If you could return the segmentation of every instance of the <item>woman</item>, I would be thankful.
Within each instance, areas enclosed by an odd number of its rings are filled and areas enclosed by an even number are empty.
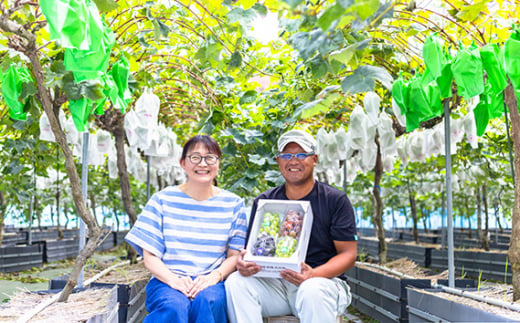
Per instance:
[[[170,186],[152,196],[134,226],[127,235],[126,239],[144,259],[144,264],[153,276],[146,288],[147,297],[146,304],[149,315],[145,318],[144,322],[226,322],[226,301],[223,281],[235,268],[238,255],[245,243],[246,219],[243,200],[234,194],[213,185],[218,172],[221,153],[218,143],[211,137],[203,135],[197,135],[188,140],[183,148],[180,164],[187,176],[187,182],[178,186]]]

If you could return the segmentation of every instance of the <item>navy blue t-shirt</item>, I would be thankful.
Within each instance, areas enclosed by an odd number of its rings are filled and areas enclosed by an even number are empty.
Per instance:
[[[311,193],[299,200],[310,201],[313,214],[313,221],[310,239],[305,262],[313,268],[321,265],[338,254],[333,241],[353,241],[357,240],[356,226],[354,212],[350,201],[345,193],[327,184],[316,181]],[[248,240],[256,211],[259,199],[267,199],[288,200],[285,191],[285,184],[283,184],[260,194],[254,201],[251,212],[250,223],[248,230],[246,241]]]

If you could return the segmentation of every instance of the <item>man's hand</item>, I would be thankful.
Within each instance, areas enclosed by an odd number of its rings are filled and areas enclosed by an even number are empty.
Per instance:
[[[298,286],[304,281],[312,277],[313,277],[313,271],[312,267],[311,267],[304,262],[302,262],[301,265],[301,273],[298,273],[292,270],[288,269],[286,269],[280,272],[280,276],[284,279],[293,284],[297,286]]]
[[[240,253],[240,254],[237,261],[237,271],[243,276],[249,276],[253,275],[257,273],[261,270],[261,266],[260,266],[253,262],[250,262],[244,261],[244,256],[247,250],[243,249]]]

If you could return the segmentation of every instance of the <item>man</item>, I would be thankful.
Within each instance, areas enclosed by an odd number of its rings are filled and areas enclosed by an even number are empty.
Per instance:
[[[260,194],[253,203],[248,234],[250,234],[259,199],[300,200],[310,201],[313,213],[313,223],[306,258],[300,273],[290,270],[281,271],[280,278],[263,278],[252,276],[261,270],[260,266],[252,262],[243,261],[245,250],[242,251],[237,264],[237,271],[230,276],[225,282],[229,320],[234,323],[262,322],[262,317],[293,314],[299,318],[302,323],[336,322],[336,317],[342,314],[350,303],[351,297],[344,273],[354,266],[357,255],[357,239],[353,209],[345,193],[326,184],[316,181],[313,173],[319,157],[315,154],[316,142],[310,134],[301,130],[289,130],[278,139],[278,153],[276,159],[281,173],[285,180],[284,184]]]

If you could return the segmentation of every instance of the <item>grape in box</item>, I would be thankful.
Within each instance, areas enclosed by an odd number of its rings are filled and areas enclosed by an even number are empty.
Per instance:
[[[281,214],[270,212],[264,213],[262,222],[257,239],[253,247],[252,253],[256,256],[268,256],[289,257],[296,251],[297,242],[302,228],[303,219],[303,215],[298,209],[292,209],[287,212],[281,225],[280,222]]]
[[[291,269],[299,272],[301,263],[305,258],[312,225],[312,211],[309,201],[265,200],[259,200],[259,201],[247,247],[247,252],[245,256],[245,261],[254,261],[263,268],[257,275],[263,277],[279,277],[279,272],[284,269]]]

